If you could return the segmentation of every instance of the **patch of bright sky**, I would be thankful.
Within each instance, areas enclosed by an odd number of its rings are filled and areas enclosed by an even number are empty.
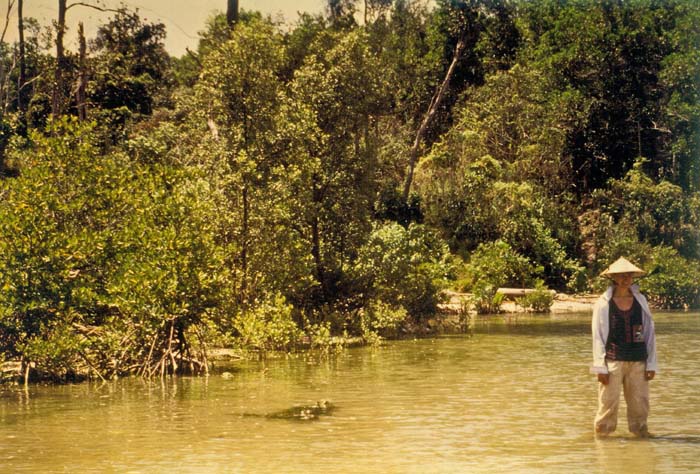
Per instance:
[[[198,32],[204,29],[205,21],[214,11],[226,11],[227,0],[69,0],[68,4],[79,2],[90,3],[114,9],[123,4],[130,9],[138,9],[140,16],[152,22],[161,22],[166,25],[167,33],[165,44],[169,53],[175,56],[181,56],[187,47],[194,49],[198,41]],[[239,0],[240,9],[259,11],[289,23],[294,23],[298,17],[297,12],[321,13],[324,9],[325,0],[298,0],[294,1],[276,0]],[[77,40],[75,34],[79,20],[84,22],[86,38],[94,37],[99,25],[104,23],[114,13],[105,13],[83,6],[77,5],[69,9],[66,19],[69,30],[67,37],[67,48],[76,49]],[[58,0],[25,0],[24,5],[24,16],[36,18],[42,27],[50,25],[57,17]],[[16,0],[5,39],[8,43],[17,39]],[[9,0],[0,0],[2,19],[0,25],[4,26],[4,18]]]

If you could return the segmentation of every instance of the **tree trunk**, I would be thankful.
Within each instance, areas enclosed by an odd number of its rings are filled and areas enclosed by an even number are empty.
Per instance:
[[[79,66],[80,70],[79,75],[79,80],[76,92],[76,100],[78,112],[78,116],[81,121],[85,121],[87,118],[87,100],[86,96],[87,82],[87,74],[86,41],[84,33],[84,26],[81,21],[78,28],[79,40]]]
[[[63,82],[63,74],[65,66],[65,51],[64,46],[65,24],[67,5],[67,0],[58,0],[58,17],[56,43],[56,65],[54,73],[54,84],[52,98],[52,117],[55,119],[61,113],[62,93],[64,87]]]
[[[318,216],[313,216],[311,224],[312,226],[312,246],[311,251],[314,263],[316,274],[316,278],[321,288],[324,300],[326,296],[325,291],[326,290],[325,275],[321,254],[321,241],[319,224],[319,220]]]
[[[18,101],[18,108],[23,120],[24,118],[24,113],[27,109],[27,105],[24,99],[25,95],[24,90],[23,90],[26,83],[26,72],[25,49],[23,14],[23,0],[18,0],[17,8],[18,22],[19,59],[19,75],[17,87],[18,95],[17,99]]]
[[[413,179],[414,172],[417,161],[421,143],[427,130],[429,123],[439,108],[447,90],[455,69],[457,63],[465,46],[466,42],[465,34],[462,34],[456,46],[452,61],[442,82],[432,99],[426,114],[421,123],[416,134],[413,145],[410,151],[408,168],[403,191],[402,198],[404,203],[408,203],[408,200]]]
[[[6,71],[4,61],[0,61],[0,127],[5,128],[5,123],[4,116],[10,101],[9,86],[9,79],[12,67]],[[7,137],[4,131],[0,131],[0,177],[5,176],[5,149],[7,145]],[[10,21],[10,16],[14,2],[11,0],[7,2],[6,16],[4,24],[0,29],[0,43],[4,44],[5,37]]]
[[[321,293],[320,297],[322,302],[328,301],[328,285],[324,262],[323,261],[322,242],[320,214],[321,204],[323,201],[323,192],[318,181],[314,178],[315,183],[312,186],[312,199],[313,213],[310,217],[311,233],[311,252],[315,269],[315,278],[319,285]],[[314,303],[318,304],[320,302],[316,301]]]
[[[232,28],[234,24],[238,22],[239,18],[239,4],[238,0],[227,0],[227,21],[228,25]]]
[[[249,238],[249,231],[250,209],[248,184],[243,186],[242,193],[242,203],[243,209],[241,237],[241,249],[240,260],[242,273],[240,301],[242,303],[247,303],[248,299],[248,264]]]

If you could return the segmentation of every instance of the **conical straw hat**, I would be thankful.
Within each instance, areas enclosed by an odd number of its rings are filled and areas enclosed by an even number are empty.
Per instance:
[[[633,264],[623,257],[620,257],[619,259],[609,266],[606,270],[601,273],[601,276],[610,277],[614,274],[631,273],[633,277],[638,277],[642,276],[647,273]]]

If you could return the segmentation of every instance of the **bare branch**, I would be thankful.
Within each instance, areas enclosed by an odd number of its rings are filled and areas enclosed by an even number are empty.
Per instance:
[[[204,68],[203,67],[202,63],[197,54],[195,53],[187,47],[186,46],[186,51],[191,58],[196,62],[200,69]]]
[[[3,28],[2,35],[0,35],[0,42],[4,42],[4,39],[10,22],[10,18],[11,12],[15,2],[15,0],[10,0],[8,3],[6,14],[5,23]]]
[[[121,10],[115,9],[102,7],[88,3],[82,2],[76,2],[74,3],[68,4],[66,7],[66,11],[75,6],[82,6],[94,9],[103,12],[112,12],[117,13]]]
[[[440,86],[435,92],[431,100],[431,102],[416,134],[413,145],[410,151],[409,158],[408,171],[405,180],[403,192],[402,196],[403,202],[407,203],[413,179],[414,172],[418,158],[419,149],[426,131],[431,120],[436,113],[445,94],[453,75],[456,66],[466,45],[465,34],[462,33],[454,52],[452,61]]]
[[[668,128],[664,127],[660,127],[656,122],[652,121],[652,127],[648,130],[658,131],[656,132],[673,135],[672,134],[674,133]]]

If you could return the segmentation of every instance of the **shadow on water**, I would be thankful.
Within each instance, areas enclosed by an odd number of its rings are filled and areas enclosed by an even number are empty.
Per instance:
[[[677,435],[670,434],[666,435],[655,435],[651,436],[650,441],[657,442],[663,442],[683,444],[696,445],[700,445],[700,436],[696,435],[685,435],[679,434]]]
[[[638,443],[642,444],[647,443],[673,443],[687,445],[700,445],[700,435],[668,434],[653,434],[646,438],[637,437],[630,435],[612,435],[608,437],[598,438],[592,435],[589,437],[599,443]],[[585,439],[589,439],[587,435]]]

